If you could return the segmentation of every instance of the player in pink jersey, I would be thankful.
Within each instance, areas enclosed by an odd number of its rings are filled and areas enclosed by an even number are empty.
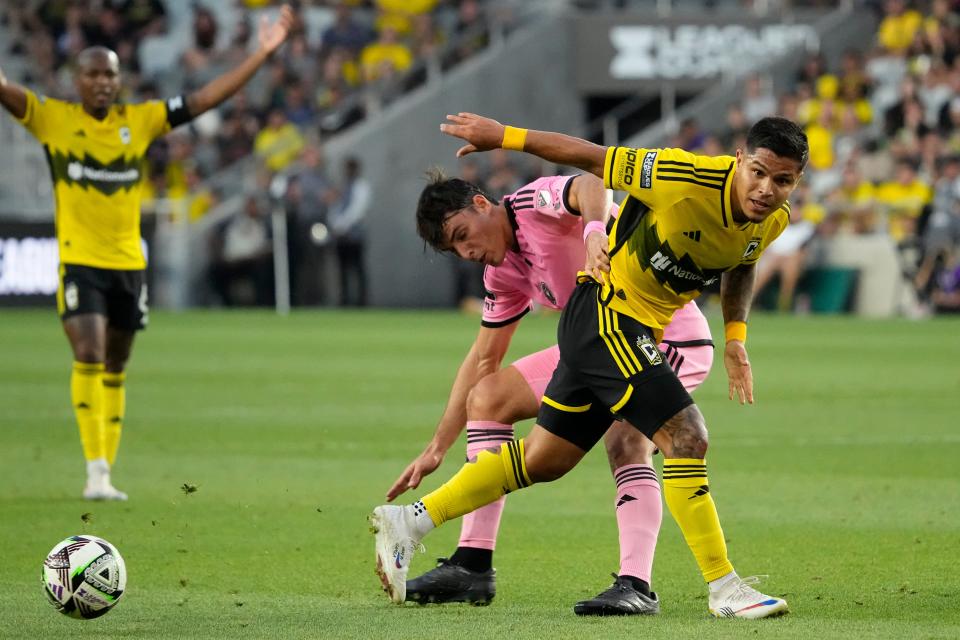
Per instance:
[[[591,174],[539,178],[498,202],[470,183],[437,174],[421,195],[418,210],[418,232],[433,248],[486,264],[484,282],[487,292],[479,335],[458,371],[444,414],[429,445],[405,470],[386,494],[391,501],[437,468],[466,423],[468,459],[513,439],[513,423],[536,416],[545,387],[560,360],[557,345],[520,359],[501,370],[500,365],[520,320],[536,303],[555,310],[564,308],[583,268],[599,279],[607,268],[605,222],[616,210],[600,180]],[[650,588],[652,562],[662,515],[660,485],[651,461],[655,446],[637,430],[616,420],[604,439],[617,489],[615,501],[621,552],[620,570],[613,585],[593,599],[574,605],[579,615],[657,614],[660,602]],[[486,605],[496,594],[492,557],[505,498],[464,516],[458,548],[450,559],[440,559],[438,567],[407,583],[406,599],[422,603],[468,602]],[[677,311],[659,347],[688,390],[694,390],[706,377],[712,364],[713,350],[709,327],[696,305],[691,303]]]

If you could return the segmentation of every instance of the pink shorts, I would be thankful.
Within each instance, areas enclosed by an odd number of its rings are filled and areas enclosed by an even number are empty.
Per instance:
[[[692,393],[706,378],[711,368],[714,354],[714,347],[709,345],[683,346],[678,347],[661,343],[658,347],[673,367],[686,390]],[[530,387],[538,401],[542,398],[547,385],[559,361],[559,347],[556,345],[521,358],[511,364],[519,371]]]

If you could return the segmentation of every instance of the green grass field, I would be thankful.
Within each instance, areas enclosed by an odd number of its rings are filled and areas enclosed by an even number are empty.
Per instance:
[[[790,616],[757,622],[709,619],[705,587],[666,509],[653,580],[664,610],[654,618],[577,619],[571,604],[606,587],[617,568],[614,487],[602,452],[595,451],[565,479],[509,497],[496,559],[498,595],[491,607],[394,607],[380,591],[365,517],[433,431],[456,367],[475,334],[478,319],[447,312],[298,313],[282,319],[265,312],[154,314],[129,367],[127,425],[113,481],[132,497],[125,505],[82,502],[83,462],[68,397],[70,354],[53,311],[0,312],[0,545],[0,638],[512,638],[958,638],[960,625],[960,321],[870,321],[848,318],[755,316],[748,345],[756,379],[757,405],[745,408],[728,401],[722,361],[696,395],[711,428],[710,479],[735,565],[741,574],[769,574],[762,587],[789,600]],[[129,590],[116,609],[102,619],[81,622],[61,617],[46,602],[37,579],[44,555],[60,539],[75,533],[99,534],[117,545],[128,563]],[[515,338],[512,357],[552,343],[556,315],[527,318]],[[415,575],[454,548],[460,526],[454,522],[426,538],[427,554],[414,560]],[[459,450],[423,486],[430,491],[460,466]]]

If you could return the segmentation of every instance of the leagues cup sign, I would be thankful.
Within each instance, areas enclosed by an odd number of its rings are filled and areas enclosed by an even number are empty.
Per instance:
[[[741,22],[726,24],[708,23],[698,24],[691,20],[662,21],[655,24],[641,24],[642,18],[632,25],[629,19],[614,20],[606,17],[590,18],[576,21],[576,56],[578,89],[590,93],[632,93],[643,89],[643,81],[675,81],[692,86],[705,86],[736,67],[741,69],[780,58],[793,51],[815,49],[820,42],[814,26],[801,23],[783,24]]]

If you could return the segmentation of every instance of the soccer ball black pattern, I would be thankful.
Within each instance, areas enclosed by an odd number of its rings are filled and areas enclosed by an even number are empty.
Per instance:
[[[60,613],[77,619],[92,619],[106,614],[119,600],[125,591],[127,575],[124,562],[117,549],[104,539],[89,535],[76,535],[65,539],[54,547],[44,560],[41,576],[44,592],[51,603]]]

